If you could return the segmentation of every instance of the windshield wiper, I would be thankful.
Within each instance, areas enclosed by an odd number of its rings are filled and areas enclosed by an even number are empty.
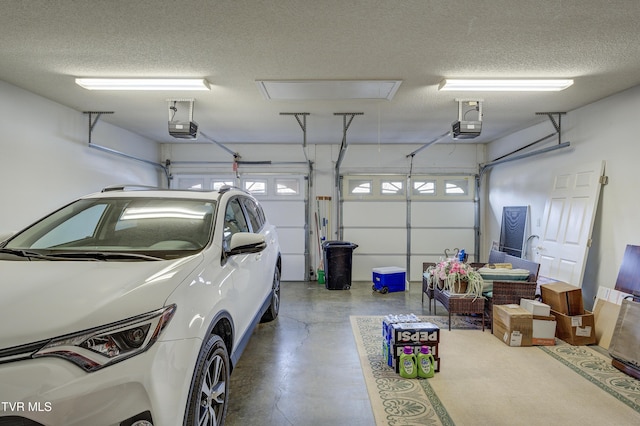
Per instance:
[[[0,253],[7,253],[13,255],[30,259],[33,258],[43,259],[47,259],[51,260],[50,256],[39,252],[22,249],[4,248],[0,248]]]
[[[162,258],[138,253],[120,252],[111,252],[90,251],[86,252],[73,252],[55,253],[48,255],[50,257],[63,259],[80,259],[101,260],[105,261],[109,260],[126,259],[139,260],[152,261],[163,260]]]

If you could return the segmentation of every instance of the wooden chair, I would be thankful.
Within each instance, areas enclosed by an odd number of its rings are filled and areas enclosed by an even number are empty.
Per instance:
[[[492,329],[492,321],[493,305],[520,304],[520,299],[534,299],[536,294],[537,282],[533,281],[493,281],[493,293],[492,297],[487,297],[487,300],[485,304],[485,314],[489,319],[490,326]]]

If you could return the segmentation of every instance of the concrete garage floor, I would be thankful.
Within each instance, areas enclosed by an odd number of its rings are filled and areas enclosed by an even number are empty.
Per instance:
[[[349,315],[378,315],[411,313],[428,315],[428,305],[425,299],[424,310],[421,303],[421,283],[412,283],[408,291],[385,294],[373,293],[370,282],[354,282],[350,290],[329,290],[315,282],[282,282],[280,315],[275,322],[258,325],[231,376],[230,395],[226,425],[233,426],[253,424],[281,426],[286,425],[375,425],[349,320]],[[438,314],[444,314],[444,309],[438,305]]]

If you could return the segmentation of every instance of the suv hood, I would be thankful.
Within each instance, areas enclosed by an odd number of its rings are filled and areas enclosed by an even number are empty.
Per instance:
[[[47,339],[104,325],[163,307],[168,296],[202,261],[202,253],[194,256],[168,261],[116,262],[84,261],[0,261],[1,280],[0,285],[0,310],[3,319],[0,323],[0,349]]]

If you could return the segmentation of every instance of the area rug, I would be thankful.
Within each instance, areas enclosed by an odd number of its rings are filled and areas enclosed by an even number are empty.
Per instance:
[[[538,425],[561,424],[567,425],[640,424],[640,382],[612,367],[610,360],[606,355],[586,346],[571,346],[557,339],[557,346],[509,347],[488,331],[482,332],[476,320],[461,316],[452,317],[452,331],[448,330],[448,317],[431,316],[420,319],[436,324],[441,330],[439,347],[440,371],[432,379],[403,379],[385,364],[382,355],[382,316],[351,316],[351,323],[369,396],[377,425]]]

